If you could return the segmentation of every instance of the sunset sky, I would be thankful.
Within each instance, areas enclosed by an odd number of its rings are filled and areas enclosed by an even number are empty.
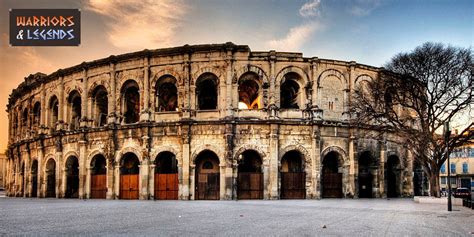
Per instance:
[[[75,65],[82,62],[133,51],[190,44],[224,43],[229,41],[239,44],[249,45],[252,50],[272,50],[301,52],[306,56],[344,60],[377,66],[382,66],[396,53],[409,51],[427,41],[440,42],[454,46],[473,47],[474,17],[474,1],[422,0],[394,1],[376,0],[254,0],[149,0],[145,1],[131,0],[29,0],[0,0],[0,106],[6,107],[10,91],[16,87],[31,73],[42,72],[48,74],[58,69]],[[81,28],[82,32],[81,45],[77,47],[9,47],[8,14],[10,8],[81,8]],[[8,124],[6,111],[2,109],[0,113],[0,153],[7,147]],[[466,115],[457,125],[473,120],[471,115]]]

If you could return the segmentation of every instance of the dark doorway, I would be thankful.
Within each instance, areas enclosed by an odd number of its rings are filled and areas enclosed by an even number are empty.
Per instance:
[[[217,86],[218,82],[218,78],[213,74],[209,73],[205,73],[198,78],[196,84],[197,106],[198,110],[213,110],[217,109],[218,95],[218,90]]]
[[[373,197],[372,193],[373,181],[372,169],[371,168],[373,165],[373,160],[374,160],[370,152],[367,151],[362,153],[359,157],[358,163],[359,167],[358,172],[358,180],[359,198],[371,198]]]
[[[339,157],[340,155],[334,151],[330,151],[323,159],[323,163],[321,180],[322,186],[322,198],[342,198],[342,173],[339,172],[339,165],[340,167]]]
[[[66,164],[66,187],[65,198],[78,198],[79,196],[79,166],[77,157],[73,156],[71,156],[67,159]]]
[[[121,92],[122,100],[122,110],[125,122],[126,123],[135,123],[139,121],[140,107],[140,97],[138,84],[134,81],[132,80],[128,80],[130,81],[125,82],[123,87],[122,88]]]
[[[120,188],[119,199],[139,199],[139,159],[134,153],[130,153],[130,152],[123,155],[121,162]]]
[[[178,178],[178,169],[176,157],[173,153],[165,151],[158,154],[155,160],[155,166],[154,189],[154,195],[155,199],[164,200],[177,200],[178,198],[179,183]]]
[[[31,197],[37,197],[38,189],[38,162],[37,160],[33,160],[31,168],[31,178],[32,180]]]
[[[295,73],[288,73],[285,77],[285,81],[281,84],[280,95],[280,107],[283,109],[298,109],[299,107],[299,99],[300,87],[298,83],[295,81],[300,77]]]
[[[154,111],[158,112],[173,111],[177,111],[178,105],[178,90],[176,85],[177,81],[173,76],[167,75],[160,78],[157,82],[155,86],[155,94],[156,92],[155,101],[156,106]]]
[[[239,96],[239,102],[238,109],[259,109],[262,107],[260,99],[260,87],[258,82],[260,81],[258,75],[252,72],[248,72],[243,74],[239,80],[238,92]]]
[[[219,200],[220,196],[220,173],[219,160],[216,154],[211,151],[207,150],[201,152],[196,159],[196,192],[195,199],[200,200]]]
[[[288,152],[282,157],[281,166],[281,199],[305,199],[306,189],[306,174],[304,168],[303,158],[301,153],[293,150]]]
[[[54,159],[50,159],[47,161],[46,168],[46,197],[56,197],[56,163]]]
[[[238,190],[238,199],[263,199],[263,181],[262,162],[261,158],[257,152],[252,150],[246,150],[241,155],[242,157],[239,163],[238,168],[238,178],[237,182]]]
[[[106,173],[107,169],[106,168],[106,160],[104,156],[100,154],[96,155],[95,155],[91,162],[91,191],[90,198],[95,199],[104,199],[106,198],[107,188],[106,179],[107,181]]]
[[[93,102],[92,103],[92,111],[96,126],[103,126],[107,124],[108,108],[108,95],[107,91],[105,87],[101,85],[99,85],[93,90],[92,97]]]
[[[398,167],[400,165],[398,156],[393,155],[389,156],[386,165],[386,177],[387,193],[387,197],[399,197],[400,194],[399,175],[400,172]]]

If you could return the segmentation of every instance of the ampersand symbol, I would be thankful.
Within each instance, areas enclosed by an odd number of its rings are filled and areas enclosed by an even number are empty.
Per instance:
[[[20,30],[16,37],[16,39],[23,40],[23,30]]]

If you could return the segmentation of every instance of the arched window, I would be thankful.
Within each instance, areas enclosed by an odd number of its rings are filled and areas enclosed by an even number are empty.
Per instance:
[[[446,174],[446,169],[445,164],[442,164],[440,170],[440,172],[444,174],[445,172]]]
[[[93,91],[92,96],[92,115],[95,121],[95,125],[98,126],[103,126],[107,124],[108,106],[108,95],[107,91],[105,87],[100,85],[96,87]]]
[[[218,87],[217,89],[218,82],[218,78],[213,74],[209,73],[205,73],[198,78],[196,82],[196,94],[197,110],[213,110],[217,109],[218,99]]]
[[[55,129],[56,127],[56,123],[58,122],[59,108],[59,102],[56,96],[54,96],[50,99],[49,108],[49,123],[48,123],[50,128]]]
[[[124,117],[124,123],[135,123],[139,121],[140,105],[140,101],[139,88],[138,83],[132,80],[127,80],[124,84],[121,89],[122,113]]]
[[[41,106],[40,102],[36,102],[34,105],[33,110],[33,127],[35,128],[39,127],[40,123],[41,115]]]
[[[453,174],[457,173],[456,172],[456,164],[452,163],[451,165],[450,163],[450,172]]]
[[[68,99],[68,111],[69,129],[73,130],[78,129],[80,125],[80,121],[82,114],[82,103],[81,96],[78,91],[74,90],[69,94]]]
[[[259,78],[257,74],[252,72],[247,72],[240,77],[239,81],[238,92],[239,98],[238,109],[258,109],[262,108],[261,95],[261,90],[259,82],[260,82]]]
[[[28,110],[26,107],[23,111],[22,116],[21,125],[23,129],[27,127],[28,121]]]
[[[468,165],[465,161],[462,166],[462,168],[463,174],[467,174],[468,172]]]
[[[177,84],[177,80],[172,76],[166,75],[159,78],[155,86],[155,112],[176,111],[178,110],[178,96],[177,92],[178,92],[176,84]]]
[[[299,75],[293,72],[289,72],[284,77],[284,81],[280,87],[280,108],[287,109],[296,109],[303,108],[303,98],[300,86],[297,80],[301,80]]]

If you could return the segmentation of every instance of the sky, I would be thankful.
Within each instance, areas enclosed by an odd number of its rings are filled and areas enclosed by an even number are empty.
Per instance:
[[[9,94],[30,74],[41,72],[48,74],[60,69],[93,60],[123,53],[156,48],[179,46],[186,44],[231,43],[249,45],[252,51],[269,50],[300,52],[306,57],[315,57],[351,61],[374,66],[383,66],[397,53],[410,51],[427,41],[440,42],[449,45],[468,48],[473,46],[474,20],[474,1],[435,0],[245,0],[44,0],[0,0],[0,105],[6,106]],[[17,8],[81,8],[81,46],[61,47],[10,47],[8,40],[9,9]],[[7,114],[3,108],[0,112],[0,153],[7,147],[8,125]],[[473,118],[468,115],[458,126]]]

